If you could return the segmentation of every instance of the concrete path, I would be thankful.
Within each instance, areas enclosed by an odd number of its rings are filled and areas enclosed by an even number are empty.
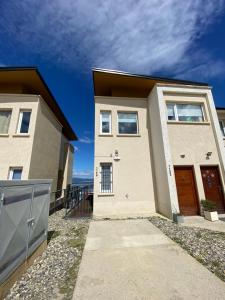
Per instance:
[[[73,299],[78,300],[82,299],[89,300],[131,300],[136,299],[151,300],[162,300],[167,299],[174,300],[189,299],[219,300],[224,299],[225,293],[225,284],[167,237],[147,220],[116,220],[114,221],[93,221],[91,222],[75,289]]]
[[[184,219],[184,223],[181,223],[182,226],[198,227],[200,228],[209,229],[209,230],[225,232],[225,218],[220,215],[221,217],[221,219],[217,221],[213,222],[209,221],[202,217],[198,216],[185,217]]]

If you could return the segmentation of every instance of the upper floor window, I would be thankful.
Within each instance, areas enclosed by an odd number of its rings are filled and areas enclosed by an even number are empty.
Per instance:
[[[223,120],[219,120],[220,127],[221,131],[223,137],[225,137],[225,128],[224,121]]]
[[[1,110],[0,113],[0,134],[7,134],[8,132],[11,116],[11,110]]]
[[[111,132],[111,112],[106,111],[102,111],[100,114],[100,133],[105,134],[110,134]]]
[[[21,110],[20,112],[18,126],[17,133],[25,133],[25,134],[29,132],[30,119],[31,115],[31,111],[29,111]]]
[[[138,119],[137,112],[119,112],[118,115],[118,133],[121,134],[137,134],[138,132]]]
[[[167,117],[169,121],[174,120],[174,121],[193,122],[203,122],[204,120],[203,109],[201,104],[175,104],[169,103],[171,104],[167,104]]]
[[[12,180],[21,180],[22,176],[22,168],[16,167],[11,167],[9,171],[9,178],[7,179]]]

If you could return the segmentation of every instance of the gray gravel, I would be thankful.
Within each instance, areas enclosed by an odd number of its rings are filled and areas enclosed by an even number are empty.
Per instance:
[[[148,219],[165,234],[177,243],[194,257],[222,280],[225,281],[225,233],[201,228],[180,226],[173,222],[159,217],[152,217]]]
[[[40,257],[36,259],[34,263],[27,271],[20,280],[16,282],[9,292],[5,299],[67,299],[71,299],[81,258],[90,219],[67,220],[63,219],[65,211],[62,209],[49,217],[49,241],[47,249]]]

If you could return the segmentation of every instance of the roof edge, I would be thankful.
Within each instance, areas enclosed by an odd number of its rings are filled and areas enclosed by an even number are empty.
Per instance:
[[[176,79],[169,78],[163,77],[154,76],[137,74],[121,71],[109,69],[106,69],[94,67],[92,70],[93,74],[95,72],[112,74],[124,76],[134,77],[138,78],[149,79],[155,80],[172,82],[185,84],[190,85],[209,86],[208,83],[198,82],[186,80]]]
[[[27,67],[18,66],[2,67],[1,65],[0,70],[1,71],[24,71],[28,70],[31,71],[35,71],[40,79],[45,88],[49,95],[53,100],[58,110],[64,119],[66,124],[72,133],[74,137],[70,139],[72,140],[77,141],[78,139],[78,138],[64,114],[62,110],[57,102],[55,97],[54,96],[51,91],[39,70],[38,67],[34,66],[25,66]]]

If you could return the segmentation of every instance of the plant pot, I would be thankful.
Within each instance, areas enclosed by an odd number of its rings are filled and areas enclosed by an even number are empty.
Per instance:
[[[173,221],[179,224],[182,223],[184,223],[184,219],[182,215],[178,214],[173,214]]]
[[[205,219],[206,219],[213,222],[216,221],[218,221],[218,215],[217,211],[209,212],[211,211],[204,211],[204,213]]]

